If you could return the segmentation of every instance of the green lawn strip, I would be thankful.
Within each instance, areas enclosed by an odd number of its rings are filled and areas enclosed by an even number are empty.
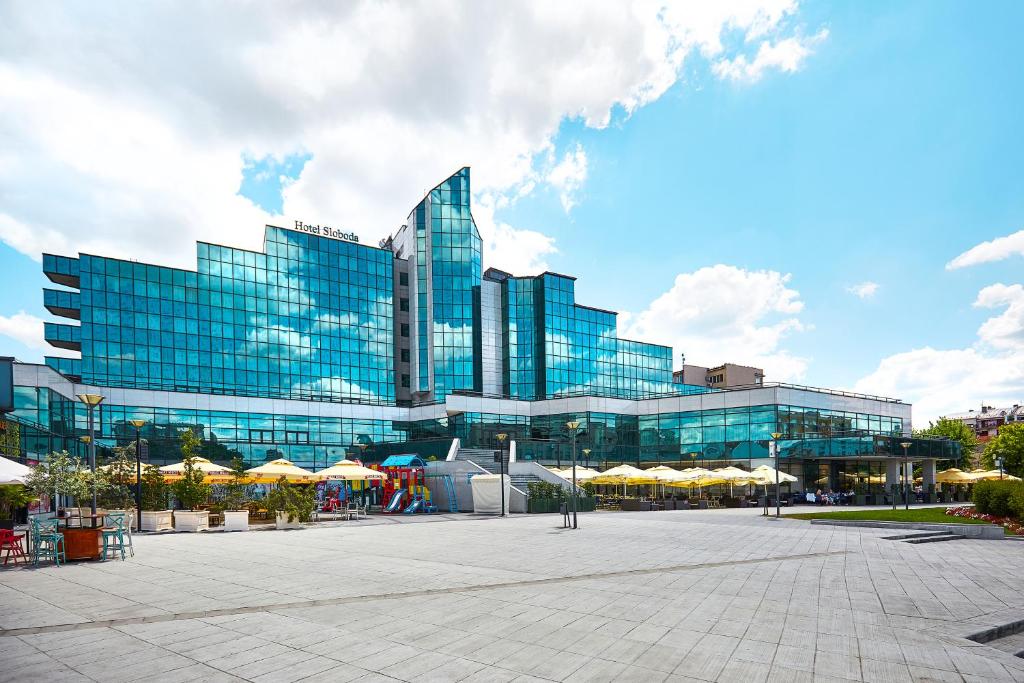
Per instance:
[[[855,520],[931,523],[962,524],[988,524],[988,522],[945,514],[945,508],[922,508],[906,510],[901,509],[897,510],[887,509],[852,511],[821,511],[784,515],[788,518],[799,519],[820,519]]]

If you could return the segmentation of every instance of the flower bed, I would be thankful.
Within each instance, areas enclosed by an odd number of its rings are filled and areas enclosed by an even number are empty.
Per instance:
[[[987,522],[1001,526],[1009,533],[1020,536],[1024,536],[1024,523],[1016,519],[981,513],[975,510],[974,506],[958,506],[947,508],[945,514],[950,516],[973,519]]]

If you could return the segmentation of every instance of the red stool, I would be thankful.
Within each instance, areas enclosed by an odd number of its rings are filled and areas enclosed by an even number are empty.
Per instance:
[[[0,554],[3,554],[4,550],[8,551],[2,564],[7,565],[8,561],[13,557],[16,564],[19,559],[24,559],[27,563],[30,559],[22,543],[23,539],[27,536],[25,534],[19,535],[8,529],[0,529]]]

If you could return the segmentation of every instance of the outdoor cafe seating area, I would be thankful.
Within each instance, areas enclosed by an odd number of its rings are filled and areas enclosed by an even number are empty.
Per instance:
[[[938,488],[933,492],[925,491],[920,477],[893,492],[861,494],[855,492],[853,484],[841,491],[824,490],[790,491],[788,485],[798,481],[796,477],[763,465],[748,472],[736,467],[725,467],[712,470],[694,467],[679,470],[666,466],[657,466],[645,470],[629,465],[620,465],[601,472],[587,467],[576,466],[575,481],[593,491],[597,509],[629,511],[657,511],[664,510],[775,507],[775,482],[780,484],[779,505],[785,507],[801,505],[836,506],[865,505],[892,505],[894,496],[898,503],[950,503],[970,500],[972,484],[979,481],[1017,478],[996,470],[975,470],[967,472],[952,468],[937,473],[935,479]],[[573,481],[572,467],[564,469],[552,469],[553,473],[568,481]],[[880,487],[884,481],[874,482]]]

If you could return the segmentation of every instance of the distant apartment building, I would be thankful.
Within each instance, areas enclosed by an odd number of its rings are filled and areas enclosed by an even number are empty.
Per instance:
[[[681,370],[673,371],[673,379],[674,383],[702,386],[717,389],[739,387],[762,386],[764,379],[764,369],[730,363],[710,368],[684,363]]]
[[[947,418],[960,421],[972,429],[982,443],[998,435],[998,430],[1002,425],[1020,422],[1024,422],[1024,405],[1014,404],[1009,407],[997,407],[982,405],[980,411],[972,409],[965,412],[948,415]]]

